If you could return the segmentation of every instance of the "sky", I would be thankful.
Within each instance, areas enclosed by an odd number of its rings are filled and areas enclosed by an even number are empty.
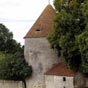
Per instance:
[[[49,3],[49,0],[0,0],[0,23],[3,23],[12,33],[13,31],[14,37],[15,40],[16,38],[17,42],[21,43],[21,45],[24,45],[24,40],[23,38],[26,34],[37,19],[44,9]],[[50,0],[50,4],[53,5],[53,0]]]

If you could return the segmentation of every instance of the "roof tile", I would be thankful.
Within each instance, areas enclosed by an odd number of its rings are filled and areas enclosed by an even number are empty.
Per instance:
[[[52,75],[63,76],[67,76],[72,77],[70,76],[75,76],[76,72],[67,68],[67,66],[62,62],[60,63],[59,63],[55,65],[53,66],[55,67],[53,67],[44,74],[47,75]]]
[[[46,37],[52,28],[53,24],[54,17],[55,15],[55,11],[51,5],[48,5],[44,10],[37,20],[28,32],[24,38],[33,38]]]

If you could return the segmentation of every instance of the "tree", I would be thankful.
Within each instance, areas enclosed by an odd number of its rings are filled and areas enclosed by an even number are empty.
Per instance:
[[[81,57],[82,61],[81,65],[81,69],[83,73],[88,73],[88,30],[84,32],[77,36],[77,41],[80,53],[81,53]]]
[[[16,80],[20,81],[19,80],[23,82],[24,83],[24,87],[26,88],[26,82],[25,80],[26,78],[31,76],[32,74],[32,67],[28,65],[29,64],[25,61],[24,56],[24,46],[21,46],[19,42],[18,44],[17,41],[13,39],[13,35],[12,32],[10,32],[8,28],[7,28],[2,24],[0,24],[0,79],[9,80]]]
[[[16,80],[20,81],[19,80],[23,82],[24,83],[24,87],[26,88],[26,82],[25,80],[26,78],[31,76],[32,74],[32,67],[28,65],[29,64],[25,61],[24,56],[24,46],[21,46],[20,43],[17,43],[16,40],[13,39],[13,35],[12,32],[10,32],[8,28],[7,28],[2,24],[0,24],[0,79],[9,80]]]
[[[8,40],[12,39],[13,35],[10,31],[9,33],[9,30],[2,24],[0,24],[0,48],[1,46],[0,51],[3,51],[5,49],[5,45],[7,41]]]
[[[2,24],[0,24],[0,51],[2,51],[6,53],[14,53],[18,51],[18,50],[21,51],[22,49],[21,45],[19,44],[21,43],[17,43],[16,40],[13,39],[13,33],[8,30],[10,29],[6,28],[7,27]]]
[[[62,54],[63,59],[65,62],[71,69],[79,71],[84,72],[84,68],[85,70],[85,72],[88,73],[88,62],[84,62],[87,60],[88,60],[88,56],[87,56],[88,51],[87,46],[88,48],[87,43],[87,41],[86,42],[86,44],[82,43],[83,41],[83,37],[86,40],[88,39],[86,38],[88,37],[84,35],[87,34],[88,30],[88,0],[55,0],[54,3],[56,11],[56,14],[54,22],[54,27],[51,33],[49,34],[48,39],[51,44],[51,46],[55,48],[59,51],[63,53]],[[82,50],[81,52],[81,47],[83,48],[84,45],[86,49],[87,50]],[[87,53],[82,53],[85,51]]]
[[[24,55],[19,52],[15,53],[14,55],[10,54],[11,55],[7,54],[8,55],[1,53],[0,54],[0,79],[9,80],[15,80],[22,81],[24,84],[25,88],[26,88],[26,81],[25,80],[26,78],[31,76],[32,74],[32,67],[30,66],[28,66],[28,64],[25,60],[23,56]]]

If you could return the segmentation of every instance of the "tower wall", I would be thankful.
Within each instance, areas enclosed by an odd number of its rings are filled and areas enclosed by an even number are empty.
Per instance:
[[[25,41],[25,47],[24,52],[25,58],[29,65],[32,65],[33,71],[32,77],[29,79],[27,79],[27,85],[28,87],[26,88],[44,88],[45,85],[43,84],[45,84],[44,79],[44,73],[48,70],[54,65],[52,64],[58,63],[59,60],[56,54],[56,51],[50,48],[50,44],[49,44],[47,39],[45,38],[26,38]]]

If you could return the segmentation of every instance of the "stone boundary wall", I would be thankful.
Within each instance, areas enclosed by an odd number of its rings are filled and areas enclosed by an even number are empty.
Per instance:
[[[4,80],[0,80],[0,88],[23,88],[23,83],[20,81],[10,81]]]

